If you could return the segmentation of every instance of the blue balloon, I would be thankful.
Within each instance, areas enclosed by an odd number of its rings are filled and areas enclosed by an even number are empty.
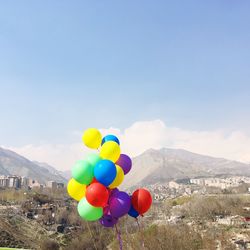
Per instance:
[[[108,160],[101,160],[95,165],[94,170],[94,175],[97,181],[106,186],[108,186],[113,182],[115,178],[117,173],[115,164],[112,161]]]
[[[116,136],[112,135],[109,135],[105,136],[102,140],[101,144],[102,146],[105,142],[109,141],[113,141],[117,143],[119,146],[120,144],[119,140]]]
[[[130,209],[128,213],[131,217],[137,218],[139,215],[139,213],[134,209],[132,205],[131,205]]]

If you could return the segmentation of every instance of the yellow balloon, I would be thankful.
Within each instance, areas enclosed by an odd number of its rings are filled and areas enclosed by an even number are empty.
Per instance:
[[[68,181],[67,189],[69,196],[78,201],[80,201],[84,196],[85,198],[86,189],[86,185],[78,183],[75,179],[70,179],[69,183]]]
[[[113,189],[117,187],[123,182],[124,176],[124,172],[122,168],[120,166],[116,165],[117,174],[114,180],[109,186],[110,189]]]
[[[102,135],[101,135],[100,131],[95,128],[90,128],[86,130],[85,130],[82,137],[83,143],[88,147],[92,149],[96,149],[100,147],[102,139]]]
[[[112,141],[106,141],[102,146],[100,150],[100,157],[104,159],[107,159],[113,162],[115,162],[119,159],[120,155],[120,147],[116,142]]]

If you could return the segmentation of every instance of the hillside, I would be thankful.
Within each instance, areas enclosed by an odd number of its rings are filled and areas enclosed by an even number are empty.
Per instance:
[[[40,163],[36,163],[29,160],[22,156],[21,156],[14,152],[6,149],[0,148],[0,175],[16,175],[29,177],[29,178],[37,180],[41,183],[45,184],[48,181],[52,180],[60,182],[66,182],[65,178],[61,176],[59,172],[52,167],[47,165],[48,164]]]
[[[126,180],[124,183],[124,187],[131,187],[137,185],[145,185],[157,183],[163,183],[169,181],[169,180],[186,178],[215,176],[222,175],[228,176],[231,175],[241,175],[250,176],[250,165],[235,161],[231,161],[226,159],[206,156],[179,149],[171,149],[163,148],[165,149],[155,150],[151,149],[138,156],[133,159],[133,165],[132,169],[128,175],[126,175]]]

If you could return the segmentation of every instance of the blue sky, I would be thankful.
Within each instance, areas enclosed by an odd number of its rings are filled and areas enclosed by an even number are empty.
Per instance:
[[[73,131],[78,131],[90,126],[106,128],[111,126],[123,129],[138,121],[160,119],[169,126],[198,131],[224,129],[229,131],[239,130],[250,135],[250,2],[229,0],[189,1],[66,1],[2,1],[0,3],[0,105],[1,109],[0,130],[0,145],[15,146],[42,143],[71,143]]]

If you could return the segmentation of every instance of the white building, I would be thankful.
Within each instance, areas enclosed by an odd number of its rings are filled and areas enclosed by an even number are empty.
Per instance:
[[[0,185],[1,187],[16,188],[21,188],[21,177],[19,176],[1,176],[0,179]]]
[[[25,177],[22,177],[21,180],[21,186],[24,187],[28,187],[29,185],[29,178]]]
[[[47,184],[48,187],[54,189],[58,188],[57,187],[57,182],[53,181],[48,181]]]
[[[232,177],[224,178],[204,178],[190,179],[190,183],[193,184],[201,186],[217,187],[223,189],[225,189],[231,187],[236,187],[243,183],[248,183],[250,180],[250,178],[248,177],[236,176]]]
[[[0,187],[8,187],[9,185],[9,181],[8,177],[4,176],[0,176]]]
[[[177,183],[173,181],[170,181],[169,184],[168,184],[170,189],[179,189],[180,185]]]
[[[190,183],[193,184],[199,185],[200,186],[204,186],[205,184],[205,180],[203,179],[190,179]]]

